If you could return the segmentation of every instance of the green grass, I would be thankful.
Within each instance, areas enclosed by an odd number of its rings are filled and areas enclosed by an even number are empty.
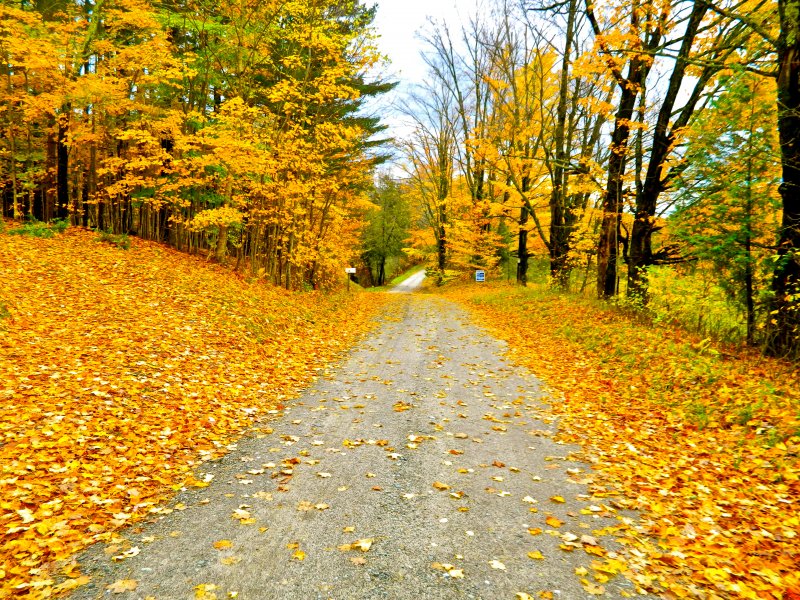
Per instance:
[[[51,238],[58,234],[62,233],[70,226],[67,220],[57,220],[50,223],[45,223],[33,219],[24,223],[20,226],[6,231],[7,235],[15,235],[31,237],[46,238]]]
[[[413,275],[425,269],[425,264],[421,264],[413,267],[409,269],[397,276],[389,282],[389,286],[395,286],[401,284]]]
[[[130,237],[126,234],[114,234],[109,231],[100,231],[98,237],[98,242],[107,243],[115,246],[120,249],[126,250],[130,249]]]
[[[395,277],[384,286],[377,286],[362,288],[366,291],[382,291],[397,285],[405,281],[413,275],[425,269],[424,263],[419,265],[416,265],[403,272]],[[357,285],[352,283],[351,283],[351,285]]]

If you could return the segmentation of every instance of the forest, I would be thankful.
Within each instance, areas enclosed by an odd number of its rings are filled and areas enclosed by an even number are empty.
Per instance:
[[[459,21],[430,19],[419,33],[428,76],[414,86],[394,76],[375,23],[381,5],[359,0],[0,0],[0,599],[148,593],[184,568],[196,570],[163,597],[265,597],[252,579],[274,575],[307,586],[333,572],[357,588],[316,588],[304,596],[362,597],[367,568],[394,598],[424,583],[432,597],[464,597],[491,579],[493,597],[539,598],[580,597],[658,593],[665,598],[797,600],[800,473],[800,0],[486,0]],[[425,270],[424,293],[382,294],[391,282]],[[409,581],[390,571],[402,561],[416,561]],[[460,554],[435,556],[439,534]],[[488,545],[499,539],[508,555],[488,556]],[[354,517],[375,518],[356,530]]]
[[[374,8],[357,1],[174,2],[25,0],[1,3],[0,182],[4,217],[46,223],[57,220],[115,236],[134,235],[205,256],[290,290],[340,285],[343,265],[359,264],[367,283],[385,283],[387,267],[425,261],[440,274],[480,268],[525,286],[531,277],[552,287],[606,298],[726,341],[745,342],[779,356],[798,355],[800,258],[798,179],[798,8],[795,0],[584,2],[499,1],[457,27],[432,20],[423,32],[430,77],[402,102],[408,133],[393,140],[382,134],[380,98],[396,85],[375,45]]]

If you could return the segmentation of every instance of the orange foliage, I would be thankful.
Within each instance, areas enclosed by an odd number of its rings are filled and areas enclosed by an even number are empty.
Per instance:
[[[0,597],[42,597],[53,592],[56,564],[94,541],[108,539],[114,530],[146,516],[174,490],[184,485],[205,486],[190,474],[201,463],[224,452],[226,444],[306,383],[369,326],[371,316],[386,296],[370,294],[339,295],[295,294],[242,281],[230,272],[151,243],[138,241],[128,252],[100,243],[86,231],[72,229],[53,239],[0,236],[0,375],[0,521],[4,531],[0,546]],[[74,587],[80,580],[73,564],[60,573],[70,578],[56,590]]]
[[[509,342],[511,357],[551,385],[553,414],[559,418],[563,440],[581,444],[596,471],[591,492],[620,498],[620,505],[641,511],[641,523],[623,523],[620,532],[631,562],[643,563],[646,575],[637,576],[639,584],[664,593],[666,598],[747,598],[782,599],[800,590],[797,548],[800,529],[800,464],[800,373],[790,365],[753,355],[728,355],[679,331],[637,324],[626,317],[592,303],[543,292],[490,286],[481,289],[463,288],[449,295],[465,303],[496,335]]]

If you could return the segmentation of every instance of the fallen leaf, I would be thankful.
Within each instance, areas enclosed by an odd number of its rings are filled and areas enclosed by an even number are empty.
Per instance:
[[[550,526],[556,528],[560,527],[565,523],[554,516],[551,515],[546,518],[545,522]]]
[[[583,584],[583,589],[588,593],[594,595],[603,595],[605,592],[605,587],[596,585],[586,580]]]
[[[214,592],[219,588],[214,584],[201,584],[194,587],[194,596],[195,600],[217,600],[217,596]]]
[[[218,550],[228,549],[232,547],[232,542],[226,539],[222,539],[214,542],[213,547]]]
[[[444,483],[437,481],[432,484],[432,486],[437,490],[442,491],[449,490],[450,486]]]
[[[532,551],[527,553],[527,556],[532,559],[540,559],[538,560],[544,559],[544,557],[540,551],[536,550],[537,551]]]
[[[110,591],[115,594],[119,594],[130,591],[135,591],[138,585],[138,581],[131,579],[122,579],[114,582],[106,587]]]
[[[505,570],[507,570],[506,569],[505,565],[501,562],[497,560],[493,560],[489,562],[490,567],[494,569]]]
[[[140,549],[134,546],[118,555],[112,556],[112,561],[117,562],[131,558],[136,556],[140,553]]]

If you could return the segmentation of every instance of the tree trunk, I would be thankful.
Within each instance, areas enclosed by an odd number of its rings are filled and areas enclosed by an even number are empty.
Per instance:
[[[635,296],[647,303],[647,276],[646,269],[654,264],[654,255],[652,249],[652,235],[657,229],[655,223],[658,199],[667,186],[663,173],[665,164],[675,139],[675,130],[684,127],[689,121],[699,94],[712,72],[708,67],[695,86],[695,91],[680,112],[679,118],[675,119],[674,107],[683,83],[693,44],[708,7],[704,0],[697,0],[694,4],[664,99],[660,108],[654,132],[650,158],[644,183],[641,190],[637,192],[635,217],[630,237],[627,296]]]
[[[779,0],[780,34],[778,49],[779,70],[778,79],[778,123],[782,162],[782,183],[779,189],[782,200],[783,213],[778,242],[778,257],[772,279],[772,289],[774,293],[769,350],[775,355],[797,355],[800,351],[800,270],[800,0]]]
[[[528,235],[527,224],[529,217],[529,211],[527,205],[523,204],[520,211],[518,242],[518,256],[517,275],[516,279],[518,284],[522,286],[527,286],[528,255],[527,246],[527,239]]]
[[[59,219],[66,219],[69,214],[69,150],[68,143],[70,104],[66,104],[62,109],[61,114],[57,117],[58,121],[57,154],[57,172],[56,176],[57,182],[55,217]]]
[[[439,225],[439,234],[437,237],[437,263],[440,274],[440,278],[444,276],[446,261],[446,230],[444,224]]]
[[[379,262],[378,277],[377,286],[383,286],[385,282],[385,268],[386,258],[382,256]]]
[[[627,164],[627,150],[631,123],[638,93],[638,88],[636,84],[621,86],[621,96],[618,110],[616,115],[610,150],[607,185],[602,204],[603,214],[597,258],[597,292],[599,297],[607,298],[617,294],[617,272],[620,218],[623,198],[623,182]]]
[[[228,231],[228,225],[220,225],[215,251],[215,257],[218,262],[224,263],[227,255]]]
[[[555,162],[552,173],[552,188],[550,200],[550,212],[551,216],[549,253],[551,278],[555,286],[561,289],[567,289],[569,282],[569,272],[567,268],[567,257],[569,250],[569,241],[570,229],[567,223],[570,219],[567,213],[569,209],[566,204],[567,194],[567,175],[565,167],[568,159],[565,136],[567,116],[567,104],[569,93],[569,71],[577,8],[577,0],[569,0],[567,23],[559,86],[559,100],[556,112],[556,126],[554,132]]]

